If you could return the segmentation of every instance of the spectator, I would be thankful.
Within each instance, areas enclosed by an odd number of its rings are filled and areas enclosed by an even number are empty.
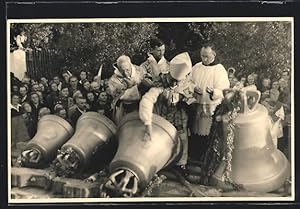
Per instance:
[[[47,107],[43,107],[39,110],[38,115],[38,121],[44,116],[46,115],[50,115],[51,113],[50,109]]]
[[[59,93],[57,83],[53,81],[51,81],[50,84],[50,91],[47,97],[47,105],[50,109],[52,113],[53,112],[55,104],[59,101]]]
[[[67,110],[67,114],[68,116],[68,111],[70,107],[74,105],[73,99],[69,94],[69,90],[68,86],[62,86],[62,88],[60,92],[59,93],[59,103],[61,103],[64,109],[65,108]]]
[[[19,87],[22,83],[16,76],[15,78],[15,74],[12,72],[10,72],[10,78],[12,87],[13,86],[18,86]]]
[[[53,78],[53,82],[57,84],[57,88],[59,92],[61,89],[62,83],[59,77],[60,76],[54,76]]]
[[[235,72],[236,72],[235,68],[231,67],[230,66],[227,70],[228,76],[229,79],[235,77]]]
[[[99,94],[99,97],[97,101],[97,107],[96,111],[102,114],[103,114],[109,118],[112,119],[111,103],[110,103],[108,95],[106,91],[104,91]]]
[[[252,74],[250,74],[249,76],[248,74],[246,86],[254,86],[257,90],[257,87],[255,81],[255,76]]]
[[[28,77],[24,77],[22,80],[23,85],[24,84],[27,84],[29,86],[31,83],[31,79]]]
[[[86,79],[87,80],[83,81],[83,91],[88,92],[91,90],[91,86],[90,82]]]
[[[22,112],[20,108],[21,108],[20,99],[19,95],[17,94],[11,94],[11,117],[13,117],[17,116],[22,115]]]
[[[82,92],[78,90],[74,93],[73,98],[73,105],[70,106],[68,110],[68,116],[72,115],[75,111],[77,108],[77,103],[76,105],[77,98],[82,97],[84,97],[82,93],[80,93]]]
[[[30,79],[30,84],[31,86],[35,84],[39,84],[38,83],[35,79]]]
[[[235,77],[230,78],[229,76],[230,88],[234,88],[232,87],[236,86],[237,82],[238,84],[238,79]]]
[[[25,85],[21,85],[23,86],[20,86],[19,91],[20,97],[21,95],[20,102],[21,104],[25,102],[29,102],[30,100],[28,91],[28,87],[25,86]]]
[[[97,106],[96,99],[97,101],[96,95],[92,92],[87,92],[86,96],[87,102],[89,105],[91,111],[95,111],[97,110]]]
[[[285,115],[291,114],[290,113],[291,107],[290,109],[291,102],[291,95],[290,90],[288,84],[288,82],[282,78],[279,81],[279,87],[280,93],[278,99],[278,100],[283,106]]]
[[[287,81],[290,86],[290,75],[289,70],[284,70],[281,74],[281,78],[282,78]]]
[[[80,90],[82,94],[86,97],[87,93],[91,91],[90,87],[90,83],[87,79],[83,81],[82,80],[83,84],[80,84]],[[84,87],[84,83],[86,86],[87,87]]]
[[[91,82],[90,86],[91,90],[96,96],[97,98],[99,96],[100,92],[100,84],[98,82],[94,81],[92,82]]]
[[[54,115],[56,115],[66,120],[68,120],[67,116],[67,112],[65,108],[61,106],[57,107],[56,107],[54,111]]]
[[[79,76],[80,79],[79,82],[80,85],[83,85],[83,81],[87,80],[87,71],[83,70],[81,70]]]
[[[39,87],[40,91],[42,94],[42,100],[41,98],[42,103],[46,105],[47,102],[47,98],[48,94],[46,90],[45,85],[43,83],[39,83]]]
[[[69,82],[70,78],[72,75],[70,72],[66,71],[65,70],[62,74],[63,82],[62,80],[63,85],[69,85]]]
[[[25,121],[25,124],[27,128],[28,134],[30,139],[32,139],[36,133],[37,129],[37,118],[35,118],[33,114],[31,105],[27,102],[24,102],[22,105],[23,112],[23,117]]]
[[[81,115],[87,111],[87,102],[86,98],[85,98],[81,96],[82,97],[77,97],[76,100],[76,107],[75,111],[71,114],[70,113],[69,118],[73,127],[75,127],[78,119]]]
[[[71,76],[69,80],[70,80],[70,96],[74,96],[73,95],[77,90],[79,90],[78,85],[78,80],[76,76]]]
[[[49,89],[48,80],[47,78],[43,76],[43,77],[40,78],[40,83],[41,83],[45,86],[45,90],[47,93]]]
[[[37,121],[38,120],[38,116],[39,110],[44,106],[41,103],[40,98],[38,94],[39,93],[33,92],[32,91],[30,98],[30,102],[29,102],[32,108],[32,111],[33,119]]]
[[[31,91],[31,92],[35,92],[40,91],[40,88],[39,83],[34,83],[36,84],[32,84]]]
[[[262,92],[263,92],[270,89],[271,87],[271,82],[270,78],[263,78],[261,82],[259,90]]]
[[[240,82],[244,87],[246,84],[246,79],[247,81],[246,77],[242,76],[241,75]]]
[[[261,92],[261,100],[264,100],[266,98],[270,98],[270,90],[266,89],[265,91]]]
[[[17,93],[18,95],[19,91],[19,86],[17,84],[13,84],[11,87],[11,93]]]
[[[14,148],[18,142],[21,142],[26,141],[30,139],[25,122],[25,121],[22,115],[23,113],[20,102],[20,98],[18,94],[11,94],[11,131],[12,147]]]
[[[41,91],[37,91],[34,93],[37,93],[39,97],[41,105],[44,106],[46,105],[46,103],[43,97],[43,95]]]
[[[279,91],[282,92],[286,90],[287,90],[288,86],[288,83],[285,79],[281,78],[280,78],[278,82],[279,86]]]
[[[272,86],[272,88],[270,90],[270,99],[275,102],[277,102],[280,93],[278,89],[279,89],[279,85],[278,81],[273,81]]]

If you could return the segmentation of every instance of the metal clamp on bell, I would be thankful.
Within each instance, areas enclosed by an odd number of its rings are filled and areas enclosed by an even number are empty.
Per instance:
[[[110,161],[114,155],[115,147],[111,146],[114,142],[116,131],[116,127],[114,123],[109,119],[105,116],[99,113],[95,112],[87,112],[82,114],[78,120],[76,126],[76,130],[74,134],[70,140],[64,144],[58,152],[56,159],[53,161],[53,165],[59,176],[71,176],[82,171],[87,168],[94,163],[99,164],[105,161]]]

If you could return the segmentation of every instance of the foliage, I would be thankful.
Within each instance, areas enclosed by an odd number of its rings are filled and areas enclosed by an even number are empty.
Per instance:
[[[282,70],[291,68],[291,23],[287,22],[274,22],[237,22],[193,23],[189,24],[190,29],[201,36],[203,40],[214,43],[218,49],[218,56],[222,64],[227,68],[233,66],[241,74],[247,75],[255,71],[258,75],[276,77],[277,73],[281,72]]]
[[[16,33],[22,30],[26,30],[29,42],[28,45],[32,48],[41,48],[54,50],[55,55],[52,59],[52,68],[54,73],[60,73],[63,69],[67,69],[73,72],[78,72],[81,70],[89,70],[93,75],[97,74],[100,65],[103,64],[105,70],[103,70],[103,77],[106,77],[112,74],[112,65],[120,55],[125,54],[129,55],[133,60],[133,62],[141,62],[144,58],[148,50],[147,45],[145,45],[151,36],[155,36],[158,27],[152,23],[58,23],[54,24],[50,23],[44,23],[38,24],[11,24],[12,31]],[[20,30],[16,30],[17,26]]]
[[[101,64],[104,63],[104,77],[109,76],[112,72],[112,65],[121,54],[128,54],[132,58],[134,63],[139,64],[146,58],[146,53],[148,50],[147,40],[154,36],[161,38],[166,44],[166,56],[169,61],[177,54],[184,51],[188,51],[194,64],[200,61],[199,51],[202,44],[206,42],[211,42],[215,44],[217,48],[217,56],[222,64],[227,68],[232,67],[236,68],[238,75],[247,75],[254,72],[262,76],[267,75],[273,78],[284,69],[291,69],[291,23],[285,22],[224,22],[162,23],[55,23],[11,24],[12,37],[22,30],[27,31],[29,41],[28,45],[33,48],[43,48],[55,50],[55,55],[54,60],[51,66],[54,72],[60,72],[64,67],[72,72],[77,72],[82,69],[88,70],[96,74]]]

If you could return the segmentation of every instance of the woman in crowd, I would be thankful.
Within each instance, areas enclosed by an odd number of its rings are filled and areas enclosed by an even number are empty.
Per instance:
[[[39,111],[44,105],[43,106],[40,100],[40,98],[38,94],[39,93],[33,92],[32,92],[30,96],[30,104],[32,108],[32,113],[34,120],[37,120],[38,119],[38,115]]]
[[[273,81],[272,84],[272,88],[270,90],[270,99],[273,101],[277,102],[280,93],[278,89],[279,89],[279,85],[278,81]]]
[[[23,112],[23,118],[24,118],[27,129],[30,139],[32,139],[36,133],[37,129],[37,118],[35,118],[32,111],[32,107],[28,102],[24,102],[22,105]]]
[[[94,92],[90,91],[91,92],[87,92],[86,96],[87,100],[88,105],[89,104],[91,112],[92,111],[96,111],[97,109],[97,104],[96,99],[97,101],[96,94],[95,96]]]
[[[55,105],[59,100],[59,93],[57,83],[53,81],[51,81],[50,84],[50,92],[47,97],[47,104],[51,111],[52,113]]]
[[[44,84],[43,83],[39,83],[39,87],[40,91],[42,94],[43,99],[40,100],[43,101],[44,104],[46,104],[47,98],[48,93],[46,88]]]
[[[63,108],[64,108],[67,110],[67,114],[68,116],[68,111],[70,107],[74,105],[73,99],[74,98],[70,97],[69,90],[68,86],[64,85],[63,85],[60,92],[59,93],[59,99],[58,103],[62,104]]]
[[[249,76],[248,74],[246,86],[255,86],[256,89],[257,87],[255,81],[255,76],[252,74],[250,74]]]
[[[18,142],[21,142],[26,141],[30,139],[25,122],[24,118],[22,116],[23,113],[20,102],[20,98],[18,94],[12,94],[11,97],[11,131],[12,147],[15,147]]]

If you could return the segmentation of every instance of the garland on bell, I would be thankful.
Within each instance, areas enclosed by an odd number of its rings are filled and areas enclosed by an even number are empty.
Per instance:
[[[241,108],[241,100],[240,91],[234,91],[230,98],[224,99],[222,103],[217,107],[213,116],[213,122],[210,133],[209,138],[209,142],[210,142],[208,150],[204,157],[204,165],[202,168],[202,173],[201,178],[203,184],[208,184],[209,179],[216,171],[222,161],[226,162],[225,163],[225,168],[222,176],[222,180],[227,184],[231,185],[235,189],[241,190],[243,186],[234,183],[230,177],[230,173],[232,168],[232,155],[234,148],[234,140],[235,120]],[[227,133],[225,138],[224,136],[222,116],[228,113],[228,123],[226,129]]]

